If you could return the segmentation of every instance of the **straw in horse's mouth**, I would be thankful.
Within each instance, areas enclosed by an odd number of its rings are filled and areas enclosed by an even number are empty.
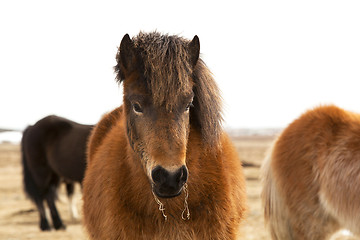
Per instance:
[[[187,199],[188,201],[188,186],[186,182],[183,187],[184,193],[185,193],[184,206],[184,210],[182,211],[181,218],[184,220],[189,220],[190,218],[190,214]],[[166,222],[167,220],[167,216],[165,213],[165,209],[164,205],[159,199],[154,192],[155,191],[152,191],[154,198],[156,202],[159,206],[159,212],[160,210],[165,220]],[[177,196],[181,194],[181,191],[179,191],[179,193]],[[185,215],[186,213],[186,217]]]

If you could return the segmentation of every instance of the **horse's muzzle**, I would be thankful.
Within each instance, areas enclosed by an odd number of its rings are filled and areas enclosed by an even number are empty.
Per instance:
[[[175,197],[181,194],[182,189],[187,180],[188,176],[188,171],[185,165],[181,166],[177,171],[171,172],[167,170],[160,166],[155,167],[152,171],[153,189],[154,193],[159,197],[164,198],[170,198]]]

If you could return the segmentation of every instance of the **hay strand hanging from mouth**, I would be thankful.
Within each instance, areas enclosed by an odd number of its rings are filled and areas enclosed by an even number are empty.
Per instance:
[[[188,201],[188,186],[186,182],[184,185],[185,200],[184,201],[184,210],[182,212],[181,216],[183,220],[189,220],[190,218],[190,214],[187,199]],[[186,213],[186,217],[184,217],[185,211]]]
[[[184,185],[184,192],[185,196],[184,203],[184,209],[181,214],[181,219],[185,221],[190,219],[190,213],[188,205],[188,195],[189,197],[188,186],[186,182]],[[164,205],[158,198],[152,190],[152,193],[156,202],[159,206],[159,212],[160,210],[165,220],[166,222],[167,220],[167,216],[165,212],[165,208]],[[185,215],[186,213],[186,217]]]
[[[163,216],[165,220],[166,222],[167,220],[167,215],[165,213],[165,209],[164,205],[157,197],[153,191],[152,192],[155,200],[159,206],[159,210],[161,211]]]

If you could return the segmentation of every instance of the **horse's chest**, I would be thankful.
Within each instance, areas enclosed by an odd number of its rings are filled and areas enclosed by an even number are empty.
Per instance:
[[[187,222],[180,219],[179,221],[174,220],[173,223],[171,220],[154,223],[154,221],[150,221],[146,223],[139,225],[135,228],[130,228],[122,229],[122,232],[126,234],[124,237],[118,239],[125,239],[132,240],[130,239],[143,240],[162,240],[166,239],[171,240],[192,240],[217,239],[228,239],[224,233],[220,233],[221,231],[221,226],[210,226],[191,221]]]
[[[168,225],[169,226],[164,226],[162,232],[158,232],[155,237],[154,239],[160,240],[161,239],[181,240],[194,240],[198,239],[190,228],[184,226]]]

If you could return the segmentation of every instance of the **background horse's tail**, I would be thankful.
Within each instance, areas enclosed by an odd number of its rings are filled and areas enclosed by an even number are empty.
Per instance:
[[[24,190],[27,196],[36,203],[40,201],[42,201],[42,199],[38,190],[34,179],[30,171],[27,161],[26,156],[24,144],[25,146],[25,140],[31,126],[29,126],[24,130],[21,142],[21,148],[23,171],[23,182]]]
[[[271,168],[272,154],[272,150],[267,156],[264,161],[262,167],[262,179],[263,185],[262,194],[262,201],[264,208],[265,223],[268,226],[273,240],[289,240],[293,239],[292,234],[291,227],[289,222],[289,218],[286,206],[282,197],[279,193],[274,177],[273,169]]]

